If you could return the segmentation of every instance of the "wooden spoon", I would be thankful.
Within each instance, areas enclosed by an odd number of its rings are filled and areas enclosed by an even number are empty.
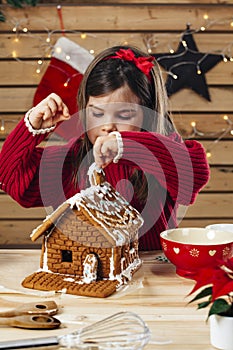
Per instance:
[[[53,315],[57,313],[58,312],[58,308],[57,304],[53,301],[45,301],[41,302],[37,302],[27,303],[22,304],[15,308],[11,310],[3,312],[0,312],[0,317],[13,317],[21,315],[31,315],[35,314],[46,315]]]
[[[59,320],[54,317],[47,315],[42,315],[39,314],[35,315],[24,315],[12,317],[4,317],[0,318],[0,325],[10,326],[14,327],[30,329],[54,329],[59,327],[61,323]]]

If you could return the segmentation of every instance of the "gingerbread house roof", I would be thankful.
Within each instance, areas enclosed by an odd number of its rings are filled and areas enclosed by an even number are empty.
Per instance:
[[[90,221],[99,227],[104,228],[105,234],[109,240],[117,245],[121,245],[133,239],[132,235],[136,234],[138,230],[143,224],[143,220],[139,212],[129,204],[123,196],[112,187],[109,183],[105,181],[102,170],[97,172],[95,168],[94,168],[89,176],[92,185],[87,189],[83,190],[67,200],[50,215],[46,217],[42,224],[37,227],[31,234],[31,239],[34,241],[56,224],[56,222],[65,212],[69,208],[77,210],[81,210]],[[95,171],[95,176],[93,175]]]

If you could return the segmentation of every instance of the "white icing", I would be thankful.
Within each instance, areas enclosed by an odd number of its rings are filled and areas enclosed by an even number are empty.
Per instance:
[[[112,248],[112,253],[110,259],[110,269],[109,276],[109,280],[113,280],[115,279],[114,272],[115,267],[114,264],[114,248]]]
[[[88,284],[97,280],[97,266],[98,262],[96,256],[93,254],[88,254],[85,259],[83,265],[83,282]]]
[[[104,174],[103,170],[102,169],[102,168],[97,167],[96,163],[95,162],[89,167],[88,171],[87,176],[88,174],[90,184],[93,185],[97,185],[96,180],[94,175],[94,171],[95,171],[100,174]]]
[[[130,228],[133,226],[134,233],[143,224],[143,220],[141,216],[118,192],[114,192],[112,186],[106,182],[100,185],[95,185],[83,190],[67,200],[72,209],[75,205],[79,211],[82,207],[87,212],[90,217],[106,230],[111,238],[113,239],[117,246],[123,245],[125,243],[131,238],[129,232]]]
[[[49,271],[48,267],[48,263],[47,250],[47,236],[44,241],[44,247],[43,262],[43,271]]]
[[[118,283],[117,287],[121,286],[123,283],[122,275],[120,274],[119,274],[115,276],[115,278],[118,282]]]
[[[75,279],[70,277],[67,277],[63,279],[64,281],[71,282],[75,282]]]
[[[121,277],[125,277],[129,280],[131,280],[132,279],[133,271],[138,268],[141,264],[142,263],[140,258],[135,259],[123,272],[122,270]]]

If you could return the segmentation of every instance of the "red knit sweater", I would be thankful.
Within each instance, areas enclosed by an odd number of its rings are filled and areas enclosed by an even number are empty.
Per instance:
[[[144,250],[161,249],[159,234],[163,230],[177,226],[176,213],[179,204],[188,205],[193,203],[198,193],[207,182],[209,178],[209,168],[203,147],[199,142],[192,140],[182,141],[179,135],[175,133],[168,136],[145,132],[121,132],[124,148],[122,159],[116,164],[112,163],[105,168],[106,180],[112,184],[131,204],[141,212],[145,222],[140,232],[139,249]],[[34,136],[27,130],[23,119],[7,138],[0,154],[0,188],[7,193],[23,207],[53,206],[55,208],[64,201],[86,187],[87,169],[81,166],[79,172],[78,188],[70,184],[72,170],[71,159],[73,154],[77,152],[80,144],[80,140],[71,139],[67,144],[44,147],[37,146],[45,139],[46,135],[38,135]],[[143,206],[137,198],[132,186],[128,179],[135,167],[143,170],[148,178],[148,197]]]

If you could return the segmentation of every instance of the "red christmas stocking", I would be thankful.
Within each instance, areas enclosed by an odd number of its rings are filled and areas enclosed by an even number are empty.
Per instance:
[[[77,103],[77,92],[84,73],[87,67],[94,57],[85,49],[65,37],[61,37],[56,42],[50,63],[39,84],[34,97],[33,104],[34,106],[46,97],[53,92],[60,96],[68,107],[72,118],[68,121],[61,123],[56,129],[56,133],[66,139],[70,139],[72,137],[80,136],[80,131],[78,130],[80,126],[77,115],[78,108]]]

